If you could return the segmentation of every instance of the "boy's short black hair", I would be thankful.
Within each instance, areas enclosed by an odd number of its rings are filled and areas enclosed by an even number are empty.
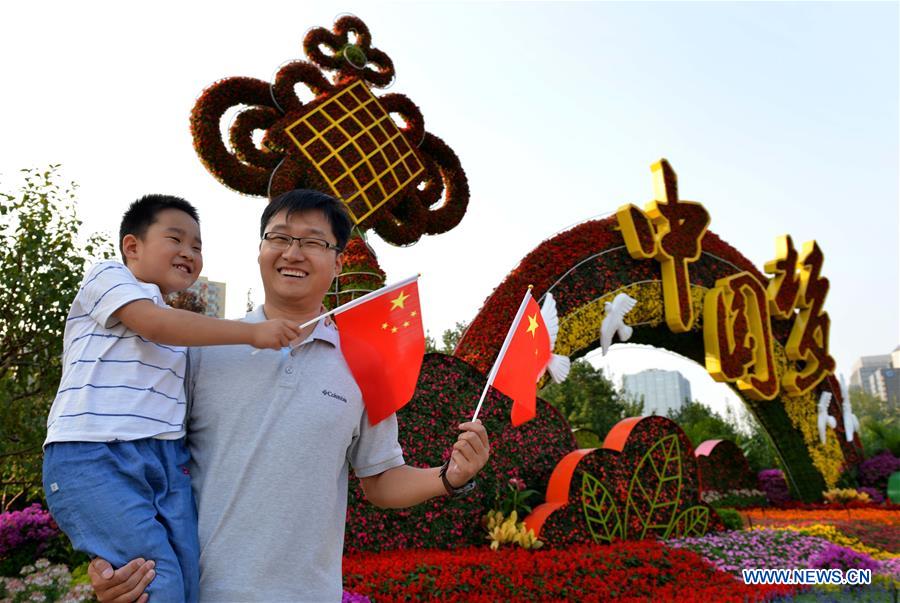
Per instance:
[[[182,198],[169,195],[151,194],[142,197],[131,203],[121,220],[119,234],[119,247],[123,262],[126,262],[122,241],[125,236],[131,234],[142,240],[148,229],[156,220],[157,215],[162,211],[168,209],[176,209],[185,212],[199,224],[199,217],[195,207]]]
[[[307,189],[295,189],[279,196],[269,203],[262,214],[260,224],[260,239],[265,233],[265,228],[273,216],[283,210],[287,210],[287,217],[298,211],[313,210],[322,211],[326,218],[336,239],[336,243],[341,251],[345,248],[350,236],[352,224],[343,203],[330,195],[318,191]]]

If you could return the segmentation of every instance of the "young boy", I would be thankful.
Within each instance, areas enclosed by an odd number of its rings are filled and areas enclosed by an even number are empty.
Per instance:
[[[151,194],[133,202],[122,219],[119,238],[123,264],[113,261],[100,262],[89,270],[68,314],[64,337],[62,381],[50,411],[44,452],[43,483],[50,511],[75,548],[108,559],[116,568],[139,556],[156,561],[156,577],[148,589],[153,601],[196,601],[198,596],[199,554],[196,513],[187,467],[189,455],[184,439],[186,346],[249,344],[259,348],[281,349],[299,336],[298,326],[282,318],[254,324],[212,318],[166,306],[163,299],[167,294],[188,288],[197,278],[202,268],[200,229],[196,209],[181,198]]]

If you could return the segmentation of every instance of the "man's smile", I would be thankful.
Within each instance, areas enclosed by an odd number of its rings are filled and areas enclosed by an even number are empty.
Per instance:
[[[304,278],[308,276],[308,273],[299,269],[282,267],[277,269],[277,270],[282,276],[286,276],[296,278]]]

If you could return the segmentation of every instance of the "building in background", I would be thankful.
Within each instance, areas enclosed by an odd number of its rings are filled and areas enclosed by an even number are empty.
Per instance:
[[[644,404],[643,415],[655,415],[666,416],[670,410],[679,410],[685,402],[691,400],[691,391],[690,382],[682,376],[681,372],[656,369],[649,369],[635,374],[626,374],[623,378],[623,387],[627,395],[634,400],[643,400]]]
[[[222,282],[211,281],[202,276],[187,290],[196,295],[206,308],[204,313],[208,316],[224,318],[226,298],[226,283]]]
[[[867,393],[880,399],[895,408],[900,407],[900,345],[889,354],[874,356],[862,357],[854,364],[850,382],[850,389],[861,389]]]
[[[869,374],[868,381],[864,389],[887,404],[889,408],[900,408],[900,346],[890,355],[891,361],[890,367],[876,369]]]
[[[884,354],[873,356],[865,356],[858,359],[853,365],[849,385],[849,389],[862,389],[870,394],[875,395],[873,390],[869,389],[870,385],[870,377],[876,370],[892,368],[892,354]]]

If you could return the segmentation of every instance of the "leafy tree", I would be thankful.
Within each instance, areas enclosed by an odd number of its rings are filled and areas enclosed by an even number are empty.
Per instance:
[[[674,421],[683,429],[690,440],[695,447],[707,439],[726,439],[734,441],[738,440],[739,434],[736,426],[730,423],[718,413],[698,401],[687,401],[679,408],[668,411],[668,417]]]
[[[714,439],[724,439],[733,441],[742,449],[753,471],[757,472],[763,469],[772,468],[776,465],[776,455],[767,435],[763,431],[760,425],[748,414],[739,418],[728,406],[724,417],[710,408],[697,401],[690,401],[678,409],[669,410],[668,416],[682,428],[695,448],[704,441]],[[743,422],[745,427],[738,427]]]
[[[860,421],[860,436],[866,456],[872,456],[884,450],[889,450],[896,455],[900,455],[900,420],[896,408],[881,399],[858,388],[852,388],[849,394],[852,408],[854,413]]]
[[[0,402],[2,409],[0,420],[0,506],[4,508],[40,497],[41,449],[46,430],[46,417],[60,381],[63,330],[70,305],[81,283],[87,260],[112,257],[112,245],[101,235],[93,235],[82,245],[77,236],[81,225],[74,208],[75,184],[59,184],[58,166],[50,166],[47,170],[22,169],[24,180],[17,195],[0,192]]]
[[[554,406],[566,417],[572,428],[589,430],[598,436],[601,441],[618,421],[629,416],[639,416],[642,412],[642,404],[629,401],[603,373],[602,369],[597,369],[584,359],[579,359],[572,363],[571,370],[566,380],[559,384],[553,383],[547,385],[540,391],[540,397]]]
[[[454,328],[445,330],[442,335],[442,344],[439,348],[435,340],[430,334],[426,334],[426,353],[431,353],[438,352],[446,354],[452,354],[465,331],[468,325],[464,322],[456,322]]]

